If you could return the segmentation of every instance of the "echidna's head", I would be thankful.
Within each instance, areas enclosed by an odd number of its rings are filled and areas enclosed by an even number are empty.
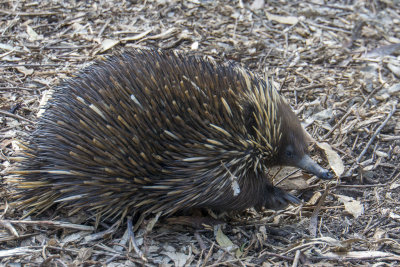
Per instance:
[[[328,170],[324,169],[311,159],[308,153],[308,138],[297,117],[286,103],[282,102],[278,104],[278,113],[280,117],[281,137],[278,148],[278,152],[276,158],[278,165],[294,166],[305,170],[323,179],[328,179],[332,178],[332,174]]]
[[[332,174],[313,161],[308,154],[308,145],[306,133],[300,124],[299,120],[290,107],[274,88],[270,82],[267,80],[265,84],[261,83],[257,86],[253,87],[249,96],[249,102],[245,109],[246,127],[252,139],[263,155],[265,165],[270,166],[278,165],[289,166],[295,166],[305,170],[323,179],[328,179],[332,178]]]

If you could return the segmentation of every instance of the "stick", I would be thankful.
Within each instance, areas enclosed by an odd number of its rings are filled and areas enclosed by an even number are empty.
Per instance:
[[[369,141],[363,151],[362,151],[357,159],[356,163],[358,164],[367,151],[369,147],[375,139],[376,137],[387,123],[394,113],[395,113],[396,109],[396,104],[393,104],[393,106],[391,112],[390,112],[385,120],[378,128],[375,132],[374,134]]]

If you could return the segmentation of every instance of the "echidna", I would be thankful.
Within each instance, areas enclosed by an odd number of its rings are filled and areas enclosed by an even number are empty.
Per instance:
[[[330,178],[331,174],[316,163],[308,156],[305,132],[289,106],[270,82],[259,78],[247,70],[232,63],[220,64],[205,58],[167,51],[145,50],[130,50],[112,56],[85,69],[75,77],[62,82],[54,91],[53,95],[29,142],[27,153],[18,173],[16,198],[18,205],[36,212],[42,211],[57,203],[71,207],[71,211],[90,210],[104,218],[160,212],[165,215],[190,207],[204,207],[222,211],[241,210],[251,207],[280,208],[298,199],[272,185],[267,174],[268,168],[275,165],[289,165],[299,167],[321,178]]]

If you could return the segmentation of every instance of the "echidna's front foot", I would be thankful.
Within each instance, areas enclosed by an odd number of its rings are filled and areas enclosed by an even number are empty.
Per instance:
[[[268,191],[270,191],[265,197],[264,204],[263,206],[268,209],[271,209],[278,210],[286,208],[289,204],[298,204],[302,201],[298,198],[276,187],[271,186]]]

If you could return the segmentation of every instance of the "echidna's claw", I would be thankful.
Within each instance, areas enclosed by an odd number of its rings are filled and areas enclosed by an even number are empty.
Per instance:
[[[309,172],[312,174],[313,174],[322,179],[331,179],[333,178],[333,174],[329,171],[323,168],[315,162],[306,154],[305,154],[300,161],[297,162],[296,166]]]

